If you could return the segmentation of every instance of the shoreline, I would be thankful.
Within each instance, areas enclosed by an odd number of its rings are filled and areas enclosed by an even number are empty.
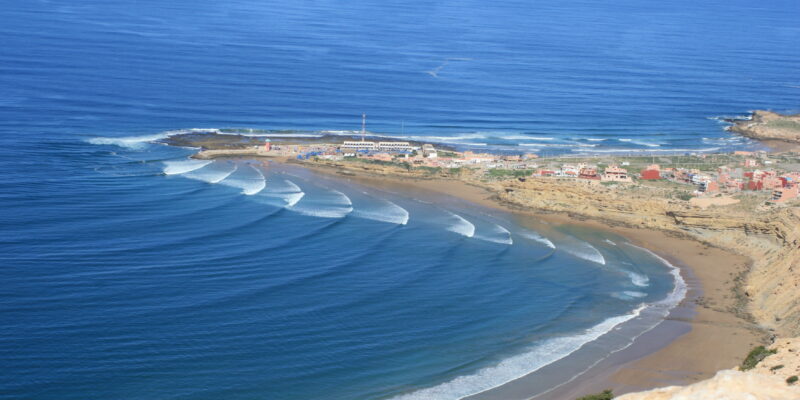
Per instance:
[[[688,236],[680,237],[673,232],[644,228],[632,228],[613,221],[604,221],[558,213],[545,213],[528,210],[507,203],[486,189],[456,179],[423,179],[397,176],[373,175],[350,170],[343,171],[325,166],[291,161],[287,163],[341,179],[351,179],[362,184],[393,189],[420,190],[454,197],[469,202],[508,213],[520,219],[533,218],[551,223],[579,225],[617,234],[663,258],[678,268],[688,287],[688,293],[661,322],[635,339],[631,344],[616,352],[581,374],[568,384],[532,398],[539,399],[571,399],[611,388],[617,395],[669,385],[684,385],[712,377],[718,370],[731,368],[738,365],[752,347],[766,342],[766,337],[747,316],[735,311],[738,300],[735,293],[738,284],[737,277],[748,270],[751,260],[746,257],[699,241]],[[525,379],[535,372],[469,398],[494,399],[531,398],[524,393]],[[722,282],[718,281],[720,276],[729,277]]]

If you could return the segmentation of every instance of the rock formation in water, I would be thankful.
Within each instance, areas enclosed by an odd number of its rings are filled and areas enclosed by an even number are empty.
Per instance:
[[[759,110],[753,112],[751,119],[747,120],[728,120],[734,124],[728,130],[754,139],[765,140],[777,140],[791,142],[800,143],[800,114],[790,115],[783,115],[768,111],[763,111]]]

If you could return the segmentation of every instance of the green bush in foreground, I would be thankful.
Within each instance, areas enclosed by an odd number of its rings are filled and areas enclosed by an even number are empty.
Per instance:
[[[577,399],[575,400],[610,400],[614,398],[614,396],[612,392],[612,390],[608,389],[600,393],[584,396]]]
[[[793,375],[786,379],[787,384],[791,385],[797,382],[798,381],[798,377],[797,375]]]
[[[766,357],[777,352],[777,350],[768,350],[763,346],[759,346],[750,351],[750,352],[742,363],[740,367],[741,371],[746,371],[753,368]]]

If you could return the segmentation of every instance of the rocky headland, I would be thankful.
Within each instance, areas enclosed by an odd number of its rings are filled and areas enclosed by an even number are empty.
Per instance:
[[[772,140],[796,143],[800,143],[800,114],[788,115],[784,115],[770,111],[758,110],[753,112],[749,119],[728,119],[733,125],[728,129],[743,136],[758,140]]]

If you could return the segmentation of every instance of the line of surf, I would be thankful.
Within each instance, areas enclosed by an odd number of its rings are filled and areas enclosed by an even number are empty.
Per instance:
[[[507,358],[492,366],[483,368],[472,374],[460,376],[438,385],[394,397],[391,400],[416,400],[429,399],[454,400],[478,394],[498,387],[527,375],[568,356],[594,340],[609,332],[619,325],[638,316],[646,306],[643,305],[629,313],[609,318],[579,333],[546,340],[533,346],[523,353]]]
[[[163,169],[163,173],[167,175],[179,175],[193,171],[204,167],[212,163],[214,161],[206,160],[181,160],[179,161],[165,161],[163,162],[165,166]]]
[[[474,238],[486,241],[500,244],[513,245],[513,239],[510,231],[504,227],[498,224],[494,224],[493,231],[494,236],[489,236],[481,234],[475,234]]]

